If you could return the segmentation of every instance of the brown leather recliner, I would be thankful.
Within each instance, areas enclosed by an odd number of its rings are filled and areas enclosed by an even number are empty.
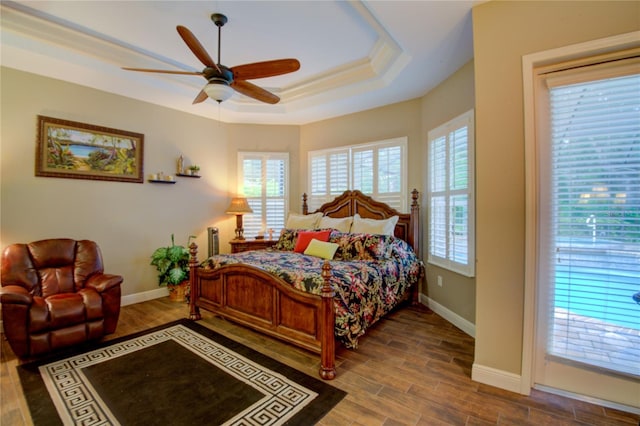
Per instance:
[[[13,244],[5,248],[2,255],[0,300],[2,305],[3,328],[8,341],[15,354],[21,358],[27,358],[102,337],[115,331],[120,310],[122,276],[103,273],[103,264],[101,251],[96,243],[88,240],[48,239],[25,244]]]

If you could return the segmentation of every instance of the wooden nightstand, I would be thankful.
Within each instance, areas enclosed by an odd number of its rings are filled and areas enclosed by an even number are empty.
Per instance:
[[[236,253],[253,250],[259,250],[269,248],[276,244],[277,240],[260,239],[258,240],[254,239],[238,240],[230,240],[231,249],[231,253]]]

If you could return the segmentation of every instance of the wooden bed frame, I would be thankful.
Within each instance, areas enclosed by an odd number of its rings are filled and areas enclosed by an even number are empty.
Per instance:
[[[319,373],[322,379],[329,380],[335,378],[335,340],[334,329],[335,323],[334,294],[329,282],[331,275],[329,262],[324,262],[322,274],[324,284],[321,295],[314,295],[297,290],[283,280],[255,267],[244,264],[226,265],[215,270],[199,268],[196,243],[189,246],[190,256],[190,320],[201,320],[200,308],[250,328],[320,354],[321,362]],[[418,192],[415,188],[412,192],[411,214],[403,214],[383,203],[374,200],[358,191],[347,191],[332,201],[324,204],[316,211],[335,218],[351,216],[357,213],[363,218],[382,219],[397,215],[399,219],[394,232],[396,236],[408,242],[419,257],[420,226],[419,215]],[[410,290],[412,304],[418,303],[418,285]],[[308,215],[307,197],[304,193],[302,211]]]

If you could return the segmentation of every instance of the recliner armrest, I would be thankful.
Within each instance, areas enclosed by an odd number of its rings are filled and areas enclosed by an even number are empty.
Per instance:
[[[101,293],[119,285],[123,282],[123,277],[119,275],[109,274],[94,274],[87,279],[85,286],[93,289],[99,293]]]
[[[28,290],[20,286],[13,285],[9,285],[0,288],[0,299],[2,304],[8,303],[30,305],[33,303],[33,297],[28,291]]]

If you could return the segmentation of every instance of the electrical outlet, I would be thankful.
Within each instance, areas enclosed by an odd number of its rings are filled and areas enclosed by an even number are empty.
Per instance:
[[[437,284],[440,288],[441,286],[442,288],[443,284],[442,276],[438,275],[437,278]]]

